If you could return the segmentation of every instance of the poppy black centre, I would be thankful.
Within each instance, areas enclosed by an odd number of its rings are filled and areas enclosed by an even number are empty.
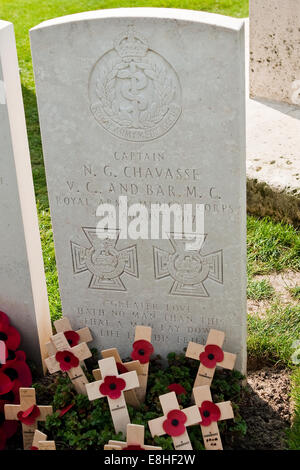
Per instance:
[[[115,390],[116,388],[116,384],[115,383],[111,383],[109,386],[110,390]]]
[[[11,380],[13,381],[18,378],[18,374],[16,370],[12,368],[7,368],[4,372],[10,379]]]
[[[10,350],[8,350],[8,360],[12,360],[16,358],[16,355],[14,351]]]
[[[208,356],[208,359],[213,360],[214,358],[214,356],[211,352]]]
[[[138,353],[140,353],[138,354],[142,356],[145,355],[145,351],[143,349],[139,349]]]
[[[203,414],[205,418],[209,417],[210,416],[210,412],[206,410],[205,410]]]
[[[67,340],[70,346],[72,346],[73,341],[71,340],[73,339],[69,339]]]
[[[0,331],[0,340],[5,341],[9,338],[7,336],[6,333]]]
[[[179,425],[179,421],[177,419],[173,419],[172,421],[172,425],[176,427],[177,426]]]
[[[65,356],[67,357],[64,357],[64,361],[68,363],[71,362],[71,358],[69,356]]]

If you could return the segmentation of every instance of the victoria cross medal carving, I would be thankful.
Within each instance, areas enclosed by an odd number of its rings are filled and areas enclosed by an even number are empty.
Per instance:
[[[181,90],[179,80],[172,66],[160,55],[149,48],[148,43],[143,35],[130,26],[127,31],[119,35],[114,42],[114,48],[104,54],[95,65],[90,76],[89,90],[91,110],[98,123],[110,133],[124,140],[140,142],[153,140],[163,135],[170,130],[180,116],[181,110]]]
[[[173,253],[164,250],[153,246],[155,279],[159,280],[163,278],[170,277],[174,280],[169,293],[172,295],[176,295],[200,297],[209,297],[209,293],[203,283],[209,279],[218,283],[223,284],[223,252],[221,250],[205,255],[202,254],[202,249],[193,251],[186,249],[187,238],[175,238],[174,234],[170,234],[169,239],[173,249]]]
[[[77,244],[71,241],[71,250],[74,274],[77,274],[89,271],[92,276],[89,284],[89,288],[102,290],[125,291],[127,290],[120,277],[125,273],[138,278],[137,249],[135,245],[118,250],[116,246],[118,242],[119,231],[114,230],[105,231],[108,237],[104,238],[98,236],[99,230],[94,228],[81,227],[90,243],[88,248]]]

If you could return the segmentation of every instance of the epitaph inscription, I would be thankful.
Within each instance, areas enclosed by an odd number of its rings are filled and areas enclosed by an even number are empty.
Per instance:
[[[174,125],[181,113],[181,91],[178,77],[169,63],[160,55],[149,49],[147,39],[131,25],[127,31],[120,34],[113,42],[115,47],[102,56],[96,64],[91,74],[89,87],[91,110],[98,123],[113,135],[129,141],[148,141],[159,137],[164,134]]]

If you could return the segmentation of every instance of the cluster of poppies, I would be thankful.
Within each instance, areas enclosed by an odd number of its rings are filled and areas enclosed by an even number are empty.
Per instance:
[[[5,360],[0,361],[0,450],[5,448],[7,440],[13,436],[17,430],[18,421],[5,421],[4,410],[5,404],[19,404],[19,387],[29,387],[33,384],[30,370],[26,362],[26,356],[24,351],[18,350],[21,339],[18,330],[11,325],[8,317],[5,313],[0,311],[0,336],[1,346],[5,346],[4,356]],[[171,436],[178,436],[184,433],[187,417],[183,411],[175,409],[169,412],[163,424],[164,431]],[[100,392],[113,400],[119,398],[126,387],[126,383],[123,378],[115,376],[106,376],[100,387]],[[222,349],[215,345],[207,345],[198,359],[208,368],[214,368],[218,362],[222,361],[224,356]],[[141,364],[147,364],[154,351],[152,344],[145,340],[139,340],[133,343],[132,359],[139,360]],[[209,426],[212,422],[220,420],[220,410],[217,405],[209,401],[204,401],[199,409],[202,419],[201,426]],[[56,359],[60,365],[60,369],[65,372],[79,365],[79,359],[69,350],[56,352]],[[34,422],[39,413],[38,406],[33,406],[27,411],[18,413],[19,422],[29,425]],[[80,341],[79,335],[73,331],[65,331],[65,336],[70,346],[74,348]],[[179,384],[173,383],[168,386],[169,391],[174,391],[176,395],[187,394],[186,390]],[[117,362],[118,373],[123,373],[128,371],[125,365]],[[70,405],[61,410],[62,417],[73,405]],[[136,446],[128,446],[133,450]]]
[[[186,429],[185,424],[187,420],[186,414],[178,408],[169,412],[163,424],[163,428],[167,434],[174,437],[182,435]],[[104,395],[114,400],[119,398],[126,386],[126,382],[122,378],[115,376],[106,376],[100,387],[100,392]],[[219,407],[211,401],[203,401],[199,410],[202,419],[201,426],[209,426],[212,422],[216,422],[220,419],[221,413]],[[204,365],[209,368],[214,368],[218,362],[222,361],[224,357],[223,350],[216,345],[207,345],[199,358]],[[154,351],[152,344],[144,340],[138,340],[133,345],[133,350],[130,357],[135,360],[139,360],[141,364],[145,364],[149,362],[150,358]],[[184,387],[181,384],[173,383],[168,386],[168,391],[173,391],[178,395],[187,393]],[[127,372],[126,365],[117,363],[119,373]],[[138,450],[140,446],[128,446],[122,450]]]
[[[0,340],[5,346],[5,361],[0,362],[0,451],[5,448],[7,440],[13,436],[17,430],[18,425],[18,421],[9,421],[5,420],[4,411],[5,404],[19,404],[20,400],[19,395],[19,391],[20,387],[30,387],[32,384],[32,377],[30,369],[26,362],[26,355],[24,351],[18,350],[21,340],[20,334],[16,328],[11,325],[8,317],[5,313],[0,311]]]

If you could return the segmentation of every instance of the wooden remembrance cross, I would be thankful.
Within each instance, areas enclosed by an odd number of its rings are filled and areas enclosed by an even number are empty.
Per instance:
[[[50,357],[44,360],[50,374],[60,371],[67,372],[68,375],[78,393],[87,394],[85,386],[88,382],[83,370],[79,363],[92,356],[92,354],[85,342],[71,348],[64,334],[65,333],[59,333],[51,337],[51,340],[56,349],[57,353]],[[62,352],[66,352],[65,357],[63,356]],[[61,353],[59,357],[58,353]]]
[[[37,428],[38,421],[45,421],[48,415],[52,415],[53,411],[52,406],[40,406],[36,405],[36,393],[34,388],[20,388],[19,392],[20,394],[20,405],[15,405],[5,404],[5,420],[18,420],[22,422],[23,445],[24,449],[28,451],[32,445],[34,434]],[[24,424],[27,420],[28,424]]]
[[[141,367],[142,371],[139,375],[139,379],[140,385],[136,392],[138,400],[142,403],[145,401],[147,385],[149,368],[149,362],[150,356],[147,361],[143,363],[141,358],[140,363],[141,361]],[[135,336],[133,345],[140,341],[143,341],[147,343],[151,346],[151,342],[152,328],[150,327],[137,325],[135,329]],[[132,356],[135,351],[134,349]]]
[[[164,416],[149,421],[148,424],[152,437],[157,436],[161,436],[167,434],[172,437],[175,450],[192,450],[192,446],[187,432],[186,427],[193,425],[199,424],[201,420],[201,416],[197,405],[181,410],[180,409],[175,392],[170,392],[159,397],[161,405],[163,410]]]
[[[132,361],[125,363],[123,363],[118,351],[116,348],[113,348],[101,351],[101,354],[104,359],[112,356],[115,360],[117,365],[122,369],[126,370],[128,372],[132,371],[136,371],[138,378],[143,374],[143,370],[139,361],[138,360]],[[137,397],[136,390],[132,389],[124,392],[126,403],[136,408],[140,408],[140,402]],[[93,370],[93,375],[95,380],[98,381],[102,379],[101,373],[99,368]],[[122,370],[119,371],[122,372]]]
[[[110,440],[107,445],[104,446],[104,450],[144,450],[148,451],[153,450],[162,450],[161,447],[152,446],[144,444],[144,436],[145,430],[144,426],[135,424],[127,424],[127,435],[126,442]]]
[[[189,342],[186,353],[186,357],[201,361],[194,384],[194,387],[211,384],[215,371],[217,365],[226,369],[233,369],[236,359],[236,355],[222,351],[222,347],[225,339],[225,332],[211,329],[209,333],[206,344],[205,346],[193,342]]]
[[[196,405],[199,407],[201,415],[201,421],[200,425],[203,437],[205,448],[208,450],[223,450],[222,443],[218,427],[218,421],[222,420],[233,419],[234,417],[232,406],[230,401],[213,404],[209,385],[193,388],[193,394]]]
[[[112,418],[112,419],[116,433],[121,432],[126,435],[127,424],[129,424],[130,420],[124,395],[125,391],[139,387],[139,382],[137,374],[135,371],[127,372],[122,374],[118,374],[116,362],[113,356],[99,361],[99,366],[103,380],[93,382],[86,385],[87,394],[90,401],[100,398],[107,397]]]
[[[85,327],[76,331],[72,329],[71,323],[67,317],[63,317],[60,319],[55,321],[54,324],[57,333],[64,333],[68,341],[70,346],[72,347],[74,346],[68,338],[68,334],[76,333],[74,334],[78,336],[78,340],[77,344],[86,343],[90,343],[93,339],[91,333],[88,327]],[[55,355],[56,349],[51,341],[46,344],[46,348],[49,355]]]
[[[31,449],[29,450],[56,450],[55,442],[53,441],[48,441],[47,439],[47,435],[38,430],[36,430],[34,434],[34,436]]]

